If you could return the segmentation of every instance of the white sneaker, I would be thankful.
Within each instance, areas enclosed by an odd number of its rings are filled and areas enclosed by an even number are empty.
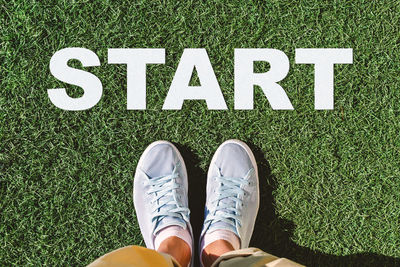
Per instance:
[[[253,154],[250,149],[245,143],[238,140],[228,140],[219,146],[213,157],[208,171],[207,184],[207,192],[204,224],[200,238],[200,242],[206,233],[210,233],[216,230],[229,230],[236,234],[240,240],[240,248],[248,248],[253,231],[259,206],[259,186],[257,165]]]
[[[135,209],[141,232],[147,247],[151,249],[155,249],[154,242],[158,232],[169,226],[179,226],[184,229],[188,229],[192,239],[192,248],[193,246],[193,233],[189,218],[188,197],[188,184],[186,168],[182,157],[176,147],[168,141],[156,141],[148,146],[141,156],[137,166],[134,181],[133,197]]]

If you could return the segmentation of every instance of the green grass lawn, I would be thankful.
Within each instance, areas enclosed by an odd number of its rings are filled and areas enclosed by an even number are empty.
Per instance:
[[[0,0],[1,53],[0,61],[0,265],[66,266],[85,265],[108,251],[131,244],[144,245],[137,222],[132,200],[133,176],[138,159],[147,145],[158,139],[171,140],[181,149],[189,171],[191,210],[197,234],[201,225],[205,190],[206,171],[214,151],[225,139],[238,138],[250,144],[256,155],[261,175],[261,207],[251,245],[311,266],[400,266],[400,5],[397,1],[197,1],[20,1]],[[266,48],[280,49],[288,55],[292,66],[288,75],[281,83],[296,110],[290,111],[272,110],[261,89],[255,88],[255,110],[239,111],[233,109],[233,56],[234,48]],[[47,95],[47,88],[66,87],[70,96],[81,96],[83,89],[58,82],[49,72],[49,61],[54,52],[66,47],[85,47],[95,52],[100,58],[101,66],[85,68],[99,77],[103,84],[103,98],[93,109],[78,112],[64,111],[52,105]],[[204,101],[185,101],[182,111],[165,111],[161,109],[181,55],[184,48],[206,48],[229,109],[225,111],[209,111]],[[107,65],[107,48],[166,48],[166,65],[150,65],[147,72],[147,111],[126,110],[126,65]],[[353,48],[353,65],[335,65],[335,109],[331,111],[314,111],[314,69],[312,65],[294,64],[294,48]],[[268,71],[268,64],[258,64],[257,71]]]

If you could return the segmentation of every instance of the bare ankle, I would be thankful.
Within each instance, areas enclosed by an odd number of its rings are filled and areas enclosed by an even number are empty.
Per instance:
[[[223,254],[230,251],[233,251],[234,249],[233,247],[228,241],[220,239],[215,241],[211,243],[207,246],[204,249],[201,256],[202,257],[202,261],[205,267],[209,267]]]
[[[191,257],[191,250],[189,246],[185,241],[180,238],[175,236],[170,236],[172,237],[167,238],[162,242],[157,250],[158,252],[162,252],[170,255],[183,267],[185,267],[189,265]]]

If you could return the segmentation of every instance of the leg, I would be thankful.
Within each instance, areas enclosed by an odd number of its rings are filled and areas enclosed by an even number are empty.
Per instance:
[[[201,236],[201,259],[203,266],[208,267],[240,267],[238,266],[259,267],[263,266],[272,267],[299,267],[300,265],[286,259],[274,256],[254,248],[248,248],[249,243],[254,227],[259,205],[259,197],[258,176],[257,167],[254,156],[248,146],[242,142],[237,140],[228,140],[221,145],[217,150],[214,155],[209,168],[207,180],[207,193],[205,219]]]
[[[191,258],[191,250],[189,246],[185,241],[180,238],[175,236],[171,236],[162,242],[157,250],[159,252],[165,253],[172,256],[181,266],[188,266],[190,262]]]
[[[228,140],[221,145],[214,154],[209,168],[207,180],[207,193],[204,224],[200,239],[201,239],[201,260],[204,266],[209,267],[220,256],[225,253],[230,251],[248,247],[249,243],[254,227],[259,205],[258,171],[254,156],[249,147],[244,143],[238,140]]]
[[[173,258],[169,255],[157,252],[157,251],[138,246],[129,246],[120,248],[104,255],[88,265],[88,267],[114,267],[121,266],[144,267],[154,266],[165,267],[172,267],[177,266],[175,263]]]
[[[221,256],[215,261],[213,266],[224,267],[239,267],[243,266],[252,267],[304,267],[304,266],[289,260],[285,258],[280,258],[273,255],[267,253],[256,248],[247,248],[233,251],[226,253]]]
[[[209,267],[222,255],[226,253],[234,250],[233,246],[228,241],[220,239],[211,243],[206,247],[205,247],[201,256],[202,262],[205,267]]]
[[[147,247],[171,255],[179,262],[182,267],[187,267],[191,261],[193,236],[190,223],[188,203],[188,184],[186,167],[182,157],[174,145],[165,141],[158,141],[149,145],[142,155],[138,163],[135,175],[134,184],[134,202],[136,213],[140,228],[142,234]]]
[[[141,232],[147,247],[130,246],[116,250],[103,256],[89,266],[128,266],[143,267],[154,266],[167,267],[178,266],[187,267],[192,261],[193,236],[189,218],[188,199],[187,195],[188,185],[186,168],[180,153],[171,143],[164,141],[158,141],[151,144],[142,155],[137,166],[134,182],[134,205]]]

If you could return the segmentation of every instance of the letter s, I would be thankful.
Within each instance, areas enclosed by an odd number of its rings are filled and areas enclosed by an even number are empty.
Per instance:
[[[81,48],[65,48],[56,52],[52,57],[50,61],[50,72],[54,77],[63,82],[81,87],[84,91],[84,95],[78,98],[73,98],[67,95],[65,88],[48,89],[48,95],[52,103],[59,108],[65,110],[73,110],[75,111],[88,109],[96,105],[102,97],[102,84],[98,77],[91,73],[70,67],[67,64],[69,60],[76,59],[80,61],[84,67],[95,66],[100,66],[100,61],[96,54],[89,49]]]

